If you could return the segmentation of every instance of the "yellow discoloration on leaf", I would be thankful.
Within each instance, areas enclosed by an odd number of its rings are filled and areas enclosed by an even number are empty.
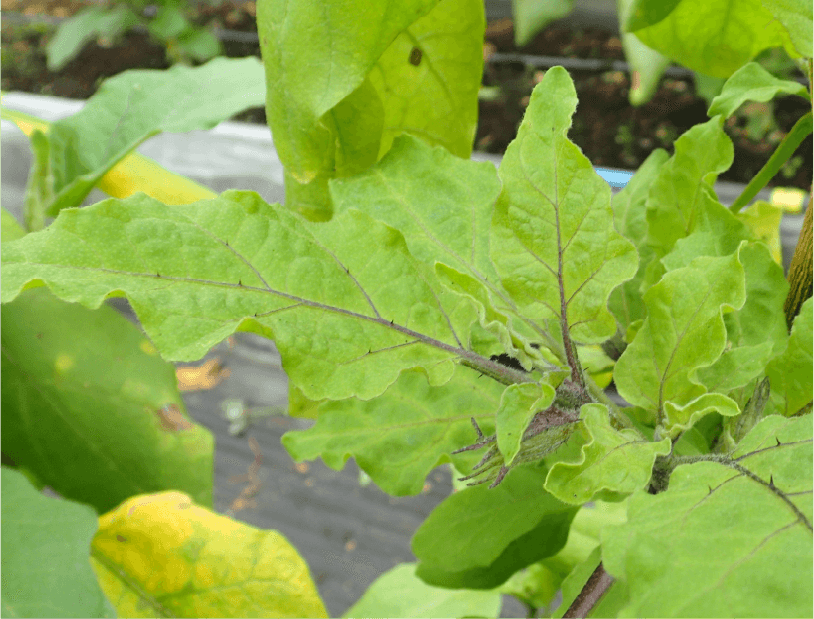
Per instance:
[[[156,355],[157,351],[150,341],[145,339],[139,345],[140,349],[147,354],[152,355]]]
[[[283,537],[275,531],[259,530],[195,505],[187,495],[177,492],[165,492],[159,494],[134,496],[117,509],[101,516],[99,529],[92,543],[92,562],[101,585],[121,616],[256,616],[273,617],[296,616],[323,617],[327,614],[305,563]]]
[[[67,354],[64,353],[57,356],[55,364],[56,369],[58,373],[63,374],[72,368],[75,364],[75,358]]]

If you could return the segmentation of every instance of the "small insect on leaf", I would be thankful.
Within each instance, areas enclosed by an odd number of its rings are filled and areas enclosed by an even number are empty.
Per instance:
[[[409,60],[410,63],[415,66],[419,65],[422,59],[423,55],[422,51],[417,47],[413,47],[410,53]]]

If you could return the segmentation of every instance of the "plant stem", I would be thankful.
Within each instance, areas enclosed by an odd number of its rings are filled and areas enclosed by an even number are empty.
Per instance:
[[[755,197],[759,191],[763,189],[792,155],[800,144],[812,131],[812,113],[809,112],[801,118],[797,122],[781,142],[768,161],[733,203],[730,208],[733,213],[737,213]]]
[[[610,587],[614,581],[613,577],[606,572],[601,561],[589,578],[582,590],[562,617],[565,618],[586,617],[589,612],[596,606],[602,596]]]
[[[809,202],[796,248],[790,264],[788,279],[790,287],[784,306],[784,311],[788,327],[790,330],[795,317],[799,314],[801,307],[806,300],[812,296],[812,216],[811,197]]]

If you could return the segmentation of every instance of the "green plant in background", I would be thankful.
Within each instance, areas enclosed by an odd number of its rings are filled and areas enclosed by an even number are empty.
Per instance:
[[[186,2],[182,0],[129,0],[114,5],[88,7],[60,24],[46,48],[48,70],[57,72],[78,55],[86,44],[94,40],[104,41],[109,45],[136,26],[145,26],[151,37],[166,47],[168,61],[172,63],[204,62],[222,53],[222,44],[210,31],[194,25],[186,16]],[[155,15],[147,15],[150,10],[155,11]]]
[[[211,512],[211,437],[188,420],[165,362],[197,359],[236,330],[274,339],[290,381],[289,414],[317,419],[310,430],[285,434],[283,444],[295,460],[320,458],[337,470],[352,456],[374,483],[392,495],[418,494],[432,468],[448,462],[465,482],[433,512],[412,538],[417,564],[400,565],[378,579],[345,616],[498,616],[501,594],[510,592],[535,612],[565,616],[806,616],[812,613],[812,381],[811,211],[787,280],[777,261],[778,211],[752,198],[792,153],[783,146],[731,209],[720,204],[713,189],[716,177],[732,164],[732,145],[721,125],[745,101],[811,93],[747,64],[732,77],[710,108],[711,119],[678,138],[673,157],[658,149],[615,197],[567,135],[578,100],[568,72],[554,67],[535,88],[522,124],[500,167],[468,161],[479,75],[472,67],[482,36],[482,12],[462,31],[470,0],[381,4],[351,0],[289,4],[268,0],[258,5],[270,125],[287,174],[287,206],[267,204],[254,192],[236,191],[161,201],[139,192],[76,209],[95,183],[110,183],[134,145],[161,130],[182,131],[228,116],[243,97],[235,70],[241,65],[257,88],[256,62],[218,60],[198,69],[131,73],[110,80],[81,114],[31,135],[35,155],[27,209],[28,234],[3,211],[3,455],[3,514],[19,530],[3,537],[3,607],[8,614],[33,616],[48,608],[96,616],[122,615],[319,615],[325,612],[301,558],[276,532],[258,531]],[[89,554],[97,579],[78,573],[89,593],[78,612],[76,596],[32,576],[27,550],[36,529],[44,547],[62,535],[65,566]],[[110,296],[127,296],[149,340],[101,304]],[[610,374],[628,406],[614,404],[598,381]],[[69,500],[55,503],[34,491],[48,483]],[[86,339],[69,337],[92,317],[97,325]],[[48,522],[72,522],[55,533]],[[457,109],[459,123],[443,115]]]
[[[709,100],[719,93],[723,84],[737,69],[769,48],[781,46],[792,59],[807,58],[812,44],[810,35],[797,25],[805,24],[812,11],[811,1],[790,4],[771,0],[725,0],[703,3],[692,0],[616,0],[623,48],[632,73],[632,83],[629,96],[632,105],[641,105],[650,100],[657,89],[662,75],[672,60],[696,71],[696,85],[698,93]],[[527,45],[536,34],[548,24],[570,13],[574,7],[574,0],[512,0],[516,40],[518,46]],[[782,73],[788,69],[784,61],[775,59],[768,63],[773,73]]]

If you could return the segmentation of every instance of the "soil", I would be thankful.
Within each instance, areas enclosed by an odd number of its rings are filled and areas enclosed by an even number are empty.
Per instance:
[[[635,170],[656,147],[671,149],[675,139],[695,124],[707,121],[707,102],[696,94],[692,77],[664,77],[651,101],[637,108],[629,104],[630,75],[619,70],[571,71],[580,101],[570,135],[594,165]],[[25,24],[6,18],[12,13],[59,18],[70,16],[88,5],[88,0],[2,0],[2,91],[17,91],[84,99],[94,94],[102,80],[130,68],[168,68],[165,47],[151,40],[146,33],[130,32],[117,42],[101,39],[86,46],[80,55],[57,73],[47,71],[44,48],[54,31],[53,25],[41,22]],[[549,26],[524,48],[514,47],[511,20],[503,20],[488,25],[484,50],[486,61],[475,149],[501,154],[515,135],[534,85],[542,79],[543,71],[518,62],[494,62],[487,60],[495,51],[573,58],[625,59],[618,33],[592,28],[577,30],[561,25]],[[735,164],[721,178],[746,184],[763,165],[793,124],[810,109],[806,101],[798,97],[780,97],[767,104],[747,104],[726,122],[726,130],[735,144]],[[207,0],[190,8],[190,18],[198,25],[256,33],[253,0]],[[810,189],[812,180],[812,139],[809,135],[771,184]],[[257,43],[224,42],[227,57],[260,56]],[[241,114],[234,119],[264,124],[265,111],[261,107]],[[776,50],[769,51],[761,60],[776,66],[784,64]]]

